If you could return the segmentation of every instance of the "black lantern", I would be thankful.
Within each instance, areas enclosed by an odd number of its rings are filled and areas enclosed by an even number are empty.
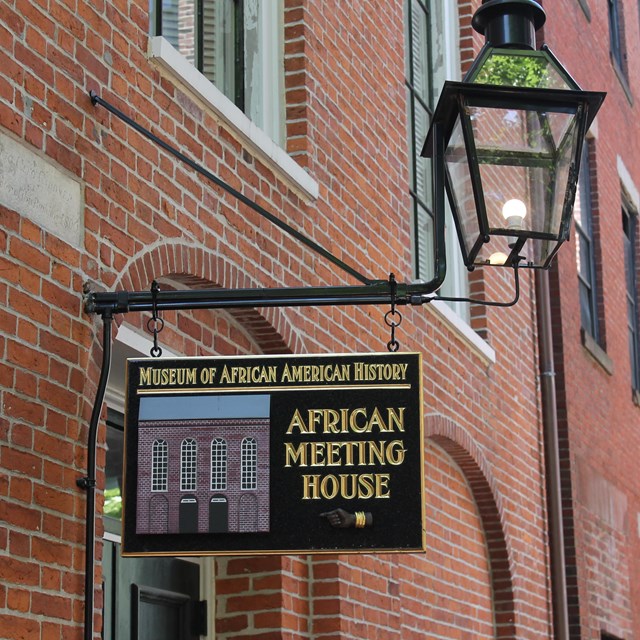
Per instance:
[[[568,238],[584,137],[605,97],[604,93],[582,91],[546,46],[535,51],[535,32],[545,22],[545,12],[535,0],[485,0],[474,16],[472,24],[475,30],[485,35],[486,43],[463,82],[446,82],[435,110],[422,155],[434,158],[434,182],[444,180],[466,266],[471,270],[477,265],[495,265],[548,268],[560,245]]]

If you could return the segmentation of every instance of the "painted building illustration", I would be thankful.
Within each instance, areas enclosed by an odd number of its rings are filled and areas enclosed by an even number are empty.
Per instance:
[[[141,534],[269,532],[269,497],[269,395],[223,396],[146,397],[141,399],[138,427],[138,455],[136,532]]]

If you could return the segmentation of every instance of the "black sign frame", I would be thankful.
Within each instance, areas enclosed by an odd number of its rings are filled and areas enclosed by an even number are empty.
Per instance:
[[[422,364],[421,353],[352,354],[128,359],[127,367],[122,555],[210,555],[422,552],[426,549],[425,514]]]

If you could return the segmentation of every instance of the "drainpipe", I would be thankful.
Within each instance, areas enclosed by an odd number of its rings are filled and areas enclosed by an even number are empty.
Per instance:
[[[551,570],[551,581],[554,636],[555,640],[569,640],[568,606],[562,504],[557,411],[551,309],[548,271],[537,271],[536,288],[540,359],[541,393],[544,439],[547,497],[547,505]]]

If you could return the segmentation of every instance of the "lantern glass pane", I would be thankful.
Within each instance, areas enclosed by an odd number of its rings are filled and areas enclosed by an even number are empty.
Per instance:
[[[456,213],[456,218],[464,246],[463,253],[468,256],[480,234],[479,225],[468,159],[466,151],[463,133],[460,118],[455,124],[447,147],[445,151],[445,163],[448,192],[452,208]]]
[[[531,233],[542,239],[556,239],[562,232],[562,218],[565,202],[565,194],[569,185],[571,164],[573,160],[577,141],[576,113],[577,106],[553,110],[546,106],[519,108],[492,107],[469,104],[465,109],[473,134],[478,169],[486,211],[488,233],[506,236],[512,246],[518,237]],[[530,255],[519,252],[527,262],[538,263],[551,249],[543,243],[535,242],[528,244]],[[487,258],[487,251],[483,250],[479,255]],[[487,247],[491,256],[496,249]]]
[[[541,51],[522,51],[514,50],[492,49],[471,80],[474,84],[485,84],[523,88],[550,89],[575,89],[576,87],[568,82],[566,76],[562,74],[551,58]]]

